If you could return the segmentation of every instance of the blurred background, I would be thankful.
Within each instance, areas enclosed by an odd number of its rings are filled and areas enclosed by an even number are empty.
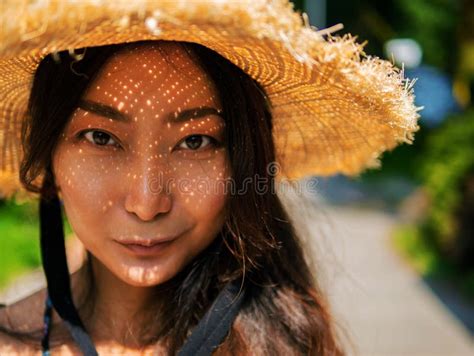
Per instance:
[[[413,145],[402,145],[382,156],[382,169],[368,171],[355,179],[338,176],[330,178],[314,177],[319,188],[312,201],[326,208],[334,226],[324,234],[332,253],[321,250],[316,252],[326,270],[327,286],[338,320],[348,331],[355,345],[354,353],[366,355],[474,355],[474,47],[474,0],[294,0],[295,7],[308,13],[311,24],[320,29],[342,23],[345,28],[335,33],[339,35],[349,32],[357,35],[359,42],[366,43],[365,52],[391,61],[404,70],[406,78],[417,78],[414,88],[417,106],[422,106],[420,126]],[[316,213],[313,224],[322,223]]]
[[[366,42],[365,53],[388,59],[404,70],[406,78],[418,78],[415,85],[416,105],[422,106],[420,126],[413,145],[402,145],[382,157],[382,169],[368,171],[359,177],[350,179],[343,176],[307,178],[316,182],[317,190],[307,193],[310,213],[306,214],[313,234],[321,238],[315,247],[316,259],[321,267],[319,279],[333,306],[335,319],[352,341],[353,346],[349,354],[372,355],[474,355],[474,62],[474,0],[293,0],[295,8],[308,14],[311,25],[321,29],[341,23],[345,26],[334,35],[341,35],[348,32],[357,35],[359,42]],[[0,303],[8,303],[18,299],[44,284],[40,266],[38,239],[38,211],[36,203],[18,199],[6,200],[0,197]],[[75,245],[69,225],[65,220],[68,248],[73,251]]]

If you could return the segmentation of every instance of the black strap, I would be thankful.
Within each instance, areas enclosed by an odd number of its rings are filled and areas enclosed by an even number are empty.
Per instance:
[[[178,352],[178,356],[208,356],[212,354],[213,350],[219,346],[227,334],[234,320],[237,315],[243,300],[244,294],[244,288],[239,294],[240,282],[236,281],[234,282],[229,282],[220,293],[212,305],[190,335],[183,346]],[[89,346],[89,339],[84,339],[84,330],[76,327],[69,330],[82,350],[86,350]],[[85,356],[99,355],[95,349],[83,352]]]
[[[211,355],[214,349],[218,347],[225,337],[230,329],[234,320],[238,313],[244,298],[245,289],[241,287],[241,281],[237,280],[228,283],[218,296],[214,302],[188,338],[183,346],[178,353],[178,356],[206,356]]]
[[[57,194],[47,199],[41,194],[39,210],[40,216],[40,241],[43,267],[47,280],[48,292],[55,309],[64,321],[71,333],[73,338],[80,347],[82,352],[88,356],[99,356],[90,337],[86,332],[83,324],[74,306],[70,288],[70,281],[66,257],[64,235],[60,202]]]

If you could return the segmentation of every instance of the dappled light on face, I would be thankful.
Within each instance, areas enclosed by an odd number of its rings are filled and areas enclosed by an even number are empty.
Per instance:
[[[158,278],[160,269],[157,267],[147,268],[135,267],[131,267],[126,270],[128,274],[129,280],[136,282],[138,284],[153,284]]]
[[[157,284],[171,277],[212,241],[220,230],[224,220],[227,195],[224,186],[230,175],[222,104],[213,82],[198,64],[197,58],[178,45],[170,43],[151,44],[132,46],[115,54],[107,61],[80,100],[65,129],[55,154],[54,164],[57,181],[71,225],[88,250],[108,268],[129,283],[143,285]],[[170,234],[176,237],[175,241],[156,255],[146,256],[123,248],[116,241],[124,236],[151,239]]]

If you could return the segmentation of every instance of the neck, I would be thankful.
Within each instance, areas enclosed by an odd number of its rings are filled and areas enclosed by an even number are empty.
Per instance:
[[[79,311],[86,328],[95,342],[103,344],[118,344],[130,347],[139,347],[144,346],[141,340],[146,335],[143,335],[143,325],[150,325],[157,310],[160,294],[157,287],[139,287],[128,284],[118,278],[99,261],[89,254],[90,264],[85,263],[83,267],[85,273],[81,274],[84,279],[87,274],[86,268],[91,267],[94,280],[93,301],[92,305],[87,305],[83,312]],[[81,285],[89,285],[82,282]]]

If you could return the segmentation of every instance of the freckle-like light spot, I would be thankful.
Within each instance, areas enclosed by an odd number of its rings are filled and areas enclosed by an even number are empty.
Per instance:
[[[124,103],[122,102],[120,102],[118,106],[119,111],[120,110],[124,107]]]
[[[146,105],[151,105],[151,100],[148,99],[146,103],[148,104]]]

